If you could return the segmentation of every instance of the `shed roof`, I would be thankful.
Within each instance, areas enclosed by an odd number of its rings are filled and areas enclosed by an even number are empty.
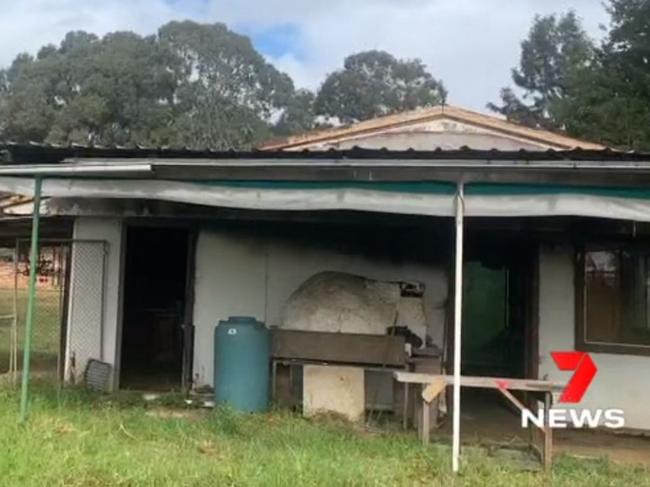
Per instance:
[[[116,199],[150,199],[203,206],[278,211],[348,210],[438,216],[454,216],[454,193],[459,183],[465,186],[467,216],[594,216],[650,222],[650,154],[617,152],[609,150],[554,150],[480,151],[467,149],[423,151],[366,150],[362,149],[294,152],[281,150],[243,152],[153,148],[61,147],[7,144],[0,147],[8,163],[0,166],[0,190],[30,197],[34,189],[34,176],[43,178],[43,196],[47,198]]]
[[[495,181],[645,186],[650,185],[650,154],[602,149],[487,151],[470,149],[421,151],[411,150],[373,150],[356,148],[345,150],[307,151],[225,151],[153,148],[98,147],[0,143],[0,158],[6,161],[0,165],[0,176],[109,177],[190,180],[325,181]]]
[[[334,161],[372,160],[395,161],[511,161],[523,164],[532,161],[566,161],[633,162],[650,163],[650,153],[614,150],[600,146],[596,148],[587,148],[532,150],[521,149],[517,150],[478,150],[465,147],[458,149],[412,150],[367,149],[358,147],[343,149],[286,151],[282,149],[254,150],[224,150],[152,147],[90,146],[29,143],[0,142],[0,165],[29,164],[56,164],[81,160],[104,160],[117,162],[127,160],[158,160],[193,161],[200,160],[217,162],[227,160],[233,161],[254,160],[281,160],[303,162],[327,160]]]

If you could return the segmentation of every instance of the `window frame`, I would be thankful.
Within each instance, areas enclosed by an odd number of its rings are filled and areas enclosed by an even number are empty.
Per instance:
[[[650,245],[620,241],[610,241],[606,242],[589,242],[578,245],[575,252],[574,265],[575,275],[574,279],[575,307],[575,327],[574,334],[575,350],[580,351],[598,353],[650,356],[650,344],[628,344],[597,342],[587,341],[586,336],[587,330],[585,309],[586,303],[585,296],[586,292],[585,281],[585,256],[588,251],[592,251],[602,248],[602,250],[610,250],[614,248],[626,248],[643,247],[647,249],[650,256]]]

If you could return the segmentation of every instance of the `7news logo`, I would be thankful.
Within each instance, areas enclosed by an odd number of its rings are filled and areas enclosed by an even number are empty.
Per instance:
[[[604,427],[616,429],[625,427],[624,411],[620,409],[582,409],[554,407],[548,411],[548,418],[544,417],[544,410],[538,410],[536,414],[528,409],[522,410],[521,422],[523,427],[528,427],[531,422],[539,428],[544,428],[546,418],[551,428],[582,428],[586,427],[591,428]],[[559,398],[559,404],[579,404],[592,383],[598,371],[596,364],[588,353],[573,351],[551,352],[551,356],[560,371],[575,371]]]

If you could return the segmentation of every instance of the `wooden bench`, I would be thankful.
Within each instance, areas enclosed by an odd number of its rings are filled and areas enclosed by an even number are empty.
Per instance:
[[[543,438],[543,448],[539,448],[534,444],[531,429],[530,445],[539,455],[545,469],[549,469],[552,463],[553,450],[552,441],[552,430],[549,425],[549,411],[552,405],[552,393],[563,389],[566,384],[541,380],[485,377],[461,376],[460,385],[464,387],[491,389],[497,390],[520,411],[527,409],[522,402],[513,395],[510,391],[522,391],[542,396],[544,416],[544,426],[539,429]],[[408,409],[408,384],[419,384],[422,388],[422,402],[423,426],[421,430],[421,437],[423,444],[428,444],[430,432],[429,421],[429,408],[438,395],[444,391],[447,386],[453,385],[454,379],[452,375],[435,375],[400,371],[396,371],[392,374],[395,380],[404,384],[404,418]]]

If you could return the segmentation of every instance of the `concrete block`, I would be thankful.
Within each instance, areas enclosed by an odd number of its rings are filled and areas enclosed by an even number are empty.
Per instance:
[[[305,365],[303,371],[303,414],[308,417],[321,413],[335,413],[351,421],[359,421],[364,418],[365,406],[364,368],[356,367]]]

